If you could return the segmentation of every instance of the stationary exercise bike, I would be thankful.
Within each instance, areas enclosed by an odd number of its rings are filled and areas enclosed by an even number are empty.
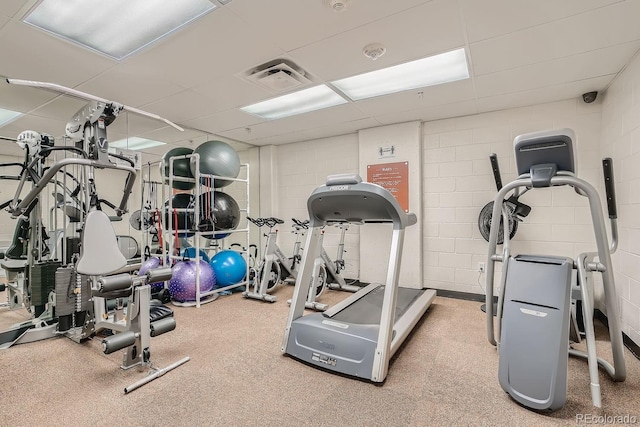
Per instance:
[[[319,303],[317,300],[326,288],[351,292],[357,292],[361,288],[347,283],[340,273],[345,268],[344,255],[344,245],[345,235],[349,225],[348,223],[339,223],[335,225],[341,230],[340,242],[338,246],[337,257],[335,261],[332,260],[324,248],[323,243],[325,233],[324,228],[319,234],[320,256],[314,261],[311,283],[315,284],[310,289],[305,304],[305,308],[319,311],[324,311],[328,308],[328,304]],[[309,226],[309,221],[301,222],[295,219],[291,219],[299,226],[306,230]],[[290,305],[291,300],[287,301]]]
[[[294,248],[294,256],[291,258],[286,257],[277,244],[277,231],[273,228],[279,224],[284,224],[283,220],[274,217],[264,218],[255,218],[247,217],[248,220],[258,227],[267,226],[270,230],[264,235],[267,239],[264,248],[262,261],[256,267],[253,276],[253,282],[249,286],[249,290],[243,292],[243,297],[270,302],[274,302],[278,299],[270,294],[275,288],[279,284],[290,278],[294,280],[297,276],[295,267],[299,259],[296,255],[300,248],[300,241],[298,240]]]

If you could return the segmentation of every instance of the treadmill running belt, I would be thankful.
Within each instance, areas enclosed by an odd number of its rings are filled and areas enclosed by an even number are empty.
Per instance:
[[[366,295],[344,309],[334,315],[331,319],[341,322],[356,324],[372,324],[379,325],[381,316],[381,312],[384,295],[384,290],[385,286],[381,285]],[[424,291],[424,289],[416,289],[399,287],[396,304],[395,318],[394,322],[400,318],[412,304]]]

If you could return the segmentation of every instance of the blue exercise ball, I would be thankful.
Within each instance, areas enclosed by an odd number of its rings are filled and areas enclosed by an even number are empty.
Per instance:
[[[216,276],[217,283],[217,287],[223,287],[232,285],[241,281],[245,278],[247,267],[246,259],[238,252],[233,250],[224,250],[217,253],[211,260],[210,264],[213,269]]]
[[[165,183],[169,183],[170,158],[180,156],[189,155],[193,153],[192,148],[182,147],[176,147],[166,152],[162,158],[164,166],[163,175],[165,178]],[[194,178],[190,166],[190,158],[185,158],[183,159],[175,159],[173,162],[173,173],[174,177]],[[195,188],[195,182],[188,182],[176,180],[172,180],[172,188],[180,190],[189,190]]]
[[[195,259],[196,257],[196,248],[194,247],[186,247],[182,252],[182,257],[186,258]],[[209,257],[206,252],[202,249],[201,248],[198,252],[200,259],[205,260],[203,261],[208,262],[210,261]]]
[[[201,143],[193,152],[199,154],[199,166],[201,174],[205,174],[233,178],[237,178],[240,168],[240,159],[238,154],[235,149],[228,144],[221,141],[214,140]],[[220,188],[230,184],[234,181],[221,179],[215,179],[213,183],[213,188]],[[193,156],[190,162],[191,173],[195,176],[196,170],[196,160]],[[204,185],[208,184],[207,180],[201,179]]]
[[[207,292],[213,289],[216,284],[216,277],[213,269],[210,264],[201,259],[199,263],[190,260],[188,261],[181,261],[175,264],[172,269],[173,274],[168,287],[172,299],[178,302],[187,302],[196,300],[196,279],[198,271],[197,265],[199,266],[200,288],[201,293]]]

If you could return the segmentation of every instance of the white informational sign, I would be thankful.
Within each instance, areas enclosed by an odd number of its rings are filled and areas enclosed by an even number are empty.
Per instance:
[[[110,147],[109,152],[113,153],[122,157],[130,159],[134,164],[134,169],[139,170],[141,169],[142,157],[142,153],[137,151],[122,148],[118,148]],[[111,157],[113,158],[110,159],[115,160],[116,164],[129,166],[129,163],[123,160]]]

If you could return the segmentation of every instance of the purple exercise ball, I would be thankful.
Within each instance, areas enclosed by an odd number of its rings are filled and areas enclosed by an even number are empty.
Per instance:
[[[138,276],[142,276],[146,275],[148,271],[157,268],[161,267],[161,259],[157,257],[151,257],[142,263],[142,264],[138,272]],[[151,288],[154,290],[160,287],[164,287],[164,282],[157,283],[151,284]]]
[[[169,283],[169,291],[173,300],[180,302],[196,301],[196,277],[198,264],[192,260],[187,261],[181,261],[177,263],[172,267],[173,275]],[[200,284],[200,293],[208,292],[213,289],[216,283],[216,277],[213,269],[205,260],[200,260],[199,264]]]
[[[160,258],[156,257],[151,257],[142,263],[142,264],[138,272],[138,276],[142,276],[146,274],[149,270],[157,268],[160,266],[161,262]]]

